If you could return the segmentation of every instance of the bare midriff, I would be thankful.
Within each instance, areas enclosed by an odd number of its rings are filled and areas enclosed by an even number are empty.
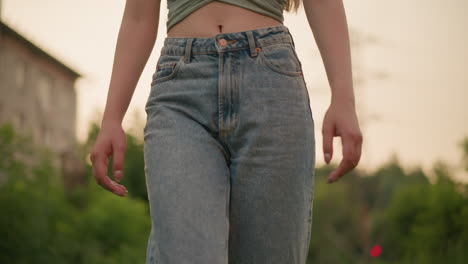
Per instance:
[[[260,28],[283,25],[281,22],[271,17],[234,5],[221,2],[213,1],[196,10],[168,30],[167,37],[212,37],[217,34],[224,33],[245,31]]]

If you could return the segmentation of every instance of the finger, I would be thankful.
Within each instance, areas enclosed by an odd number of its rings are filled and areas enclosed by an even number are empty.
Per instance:
[[[356,156],[356,149],[355,147],[356,145],[353,137],[347,136],[342,136],[343,153],[343,157],[337,169],[331,173],[329,177],[327,182],[329,183],[337,181],[340,178],[356,166],[355,164]]]
[[[95,177],[97,181],[98,184],[104,188],[116,194],[121,196],[125,196],[126,192],[127,192],[125,188],[125,187],[114,182],[107,176],[107,161],[106,163],[107,158],[103,155],[96,155],[94,164],[93,169],[95,173]]]
[[[360,160],[362,153],[363,135],[361,133],[356,136],[355,144],[356,144],[355,150],[356,154],[356,164],[358,164]]]
[[[354,149],[352,159],[353,168],[357,166],[360,160],[361,156],[362,149],[362,145],[359,141],[355,141],[354,145],[353,146]]]
[[[334,129],[333,125],[330,125],[324,124],[322,131],[323,137],[323,149],[325,161],[328,165],[330,162],[332,157],[333,151],[333,143]]]
[[[120,182],[123,176],[123,168],[125,152],[125,146],[123,145],[119,145],[115,144],[114,146],[113,144],[113,175],[117,182]]]
[[[334,170],[330,175],[327,180],[327,183],[331,183],[336,181],[340,178],[347,172],[349,171],[352,166],[350,161],[343,158],[340,162],[340,163],[337,169]]]

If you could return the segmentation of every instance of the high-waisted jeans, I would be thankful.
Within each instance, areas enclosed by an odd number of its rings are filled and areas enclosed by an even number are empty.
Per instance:
[[[146,263],[173,264],[305,264],[308,253],[312,223],[312,205],[314,189],[315,151],[314,122],[302,69],[291,34],[285,24],[240,32],[221,33],[207,38],[166,37],[152,79],[151,88],[145,107],[147,118],[144,130],[144,150],[145,172],[152,226],[148,241]]]

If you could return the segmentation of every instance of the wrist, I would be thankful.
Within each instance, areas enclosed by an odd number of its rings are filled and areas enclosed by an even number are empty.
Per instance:
[[[350,106],[355,107],[355,99],[353,95],[351,94],[337,93],[339,94],[334,93],[336,94],[332,94],[331,99],[331,104],[347,105]]]
[[[118,126],[121,127],[122,125],[122,123],[120,119],[115,117],[104,117],[101,124],[102,127],[106,127],[109,126],[114,127]]]

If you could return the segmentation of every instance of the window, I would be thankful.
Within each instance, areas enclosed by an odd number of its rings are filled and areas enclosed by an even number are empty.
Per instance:
[[[17,60],[17,61],[15,73],[15,81],[16,87],[20,90],[24,90],[25,86],[26,72],[26,65],[24,61],[20,59]]]
[[[45,75],[44,75],[39,78],[38,77],[37,87],[39,103],[40,107],[44,114],[48,114],[51,106],[51,99],[52,93],[51,95],[52,87],[52,83],[50,78]]]

